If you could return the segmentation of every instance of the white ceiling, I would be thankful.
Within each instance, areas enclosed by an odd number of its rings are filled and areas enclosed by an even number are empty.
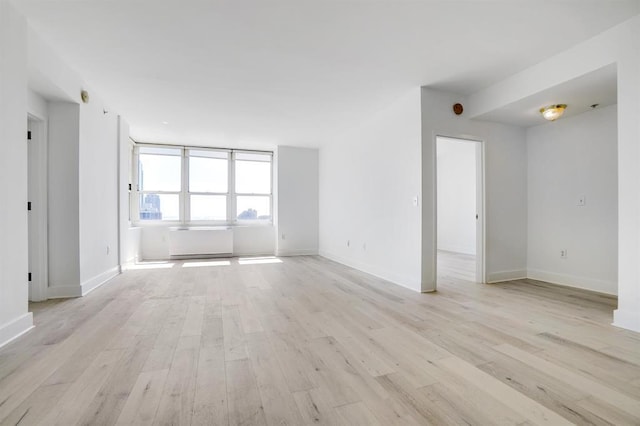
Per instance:
[[[21,0],[16,2],[33,26],[84,79],[108,101],[110,107],[130,121],[132,138],[143,141],[254,148],[276,145],[319,146],[373,113],[412,88],[427,85],[464,94],[473,93],[605,30],[639,12],[639,1],[545,1],[507,0],[438,1],[379,0],[325,1],[299,0],[171,1],[161,0]]]
[[[568,105],[562,118],[580,114],[590,110],[592,105],[596,104],[601,107],[617,104],[617,66],[612,64],[556,86],[552,87],[511,104],[482,115],[475,118],[479,119],[516,125],[523,127],[529,127],[549,123],[541,116],[540,107],[556,104],[564,104]]]

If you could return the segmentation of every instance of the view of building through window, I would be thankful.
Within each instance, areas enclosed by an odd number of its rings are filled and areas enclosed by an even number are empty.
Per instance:
[[[272,153],[176,147],[138,146],[136,150],[137,154],[137,182],[138,212],[132,216],[142,221],[164,221],[190,223],[199,222],[232,223],[238,221],[271,221],[272,189]]]
[[[240,220],[271,220],[271,166],[270,157],[263,154],[259,154],[237,153],[235,160],[235,182],[236,204],[236,217]]]

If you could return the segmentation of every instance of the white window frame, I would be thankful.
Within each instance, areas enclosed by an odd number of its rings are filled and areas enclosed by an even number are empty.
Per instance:
[[[185,192],[185,209],[183,217],[185,224],[194,225],[229,225],[230,212],[229,208],[231,196],[231,173],[233,152],[229,149],[205,148],[185,147],[183,158],[183,181],[185,185],[183,189]],[[191,150],[197,151],[225,152],[227,155],[227,192],[191,192],[189,187],[190,185],[189,179],[190,155]],[[191,220],[191,195],[217,195],[226,197],[226,220]]]
[[[184,189],[184,147],[165,145],[141,144],[136,143],[134,146],[134,153],[132,157],[133,176],[134,180],[131,203],[132,211],[132,217],[134,225],[179,225],[183,223],[184,213],[184,198],[183,191],[141,191],[139,179],[139,152],[140,148],[158,148],[181,149],[180,157],[182,160],[181,169],[181,189]],[[147,193],[158,194],[169,194],[173,195],[177,194],[179,199],[179,220],[140,220],[140,196]]]
[[[134,179],[130,202],[132,223],[136,226],[231,226],[239,225],[244,226],[259,226],[272,225],[274,216],[273,207],[273,183],[274,157],[272,151],[240,150],[221,148],[159,144],[135,143],[132,157],[132,173]],[[168,191],[141,191],[139,185],[139,149],[148,147],[153,148],[181,149],[181,188],[180,192]],[[226,193],[210,192],[189,192],[189,150],[224,152],[228,152],[228,185]],[[270,155],[270,194],[235,193],[235,171],[236,153],[242,153]],[[164,194],[179,194],[179,220],[141,220],[139,208],[140,204],[140,195],[145,193]],[[227,209],[226,220],[218,221],[196,220],[190,220],[190,207],[191,195],[227,195]],[[269,197],[270,219],[263,219],[247,220],[237,219],[236,211],[237,203],[237,196],[252,196]]]
[[[273,208],[273,152],[266,152],[242,150],[233,150],[232,154],[233,160],[232,159],[233,167],[232,165],[233,173],[232,206],[232,214],[228,217],[233,217],[236,223],[240,225],[263,224],[269,224],[273,223],[273,215],[274,217]],[[237,159],[236,158],[237,154],[270,154],[270,188],[271,190],[269,194],[249,193],[240,193],[236,192],[235,183],[235,168]],[[237,196],[252,196],[269,198],[270,213],[271,219],[263,219],[247,220],[237,219]],[[264,161],[250,160],[238,160],[241,161],[249,161],[262,162]]]

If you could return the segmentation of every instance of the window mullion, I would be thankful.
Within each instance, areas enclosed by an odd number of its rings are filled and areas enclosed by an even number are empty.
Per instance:
[[[227,223],[235,223],[236,202],[235,191],[235,152],[233,151],[229,153],[228,181],[227,196]]]
[[[181,200],[181,217],[180,219],[183,224],[190,223],[190,199],[188,189],[189,191],[189,163],[187,154],[187,150],[184,146],[182,149],[182,181],[180,198]]]

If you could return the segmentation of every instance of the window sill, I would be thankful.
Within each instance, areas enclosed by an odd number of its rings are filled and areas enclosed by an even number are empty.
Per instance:
[[[153,222],[138,222],[133,224],[132,227],[139,228],[150,228],[154,227],[163,228],[168,228],[171,230],[192,230],[199,229],[204,230],[206,229],[217,230],[238,228],[257,227],[274,227],[274,222],[246,223],[224,224],[182,224],[178,222]]]
[[[172,226],[168,228],[171,231],[192,231],[196,230],[209,231],[216,231],[233,229],[229,226]]]

